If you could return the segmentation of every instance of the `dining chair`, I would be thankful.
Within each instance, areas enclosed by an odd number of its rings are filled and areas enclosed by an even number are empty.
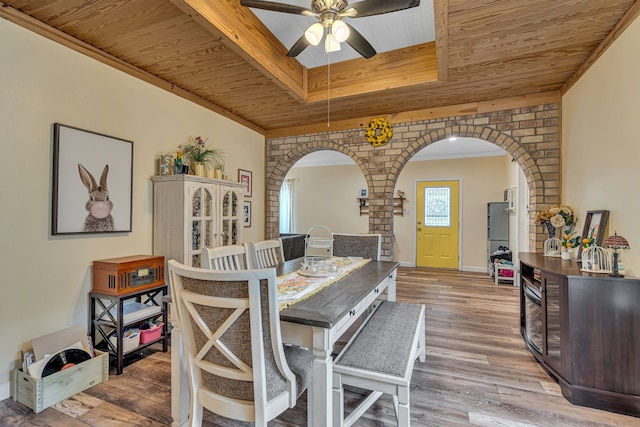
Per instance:
[[[250,268],[250,264],[248,261],[248,248],[246,244],[241,245],[234,245],[211,248],[204,248],[203,259],[204,268],[211,270],[245,270]]]
[[[186,266],[171,259],[168,263],[169,281],[184,345],[191,393],[190,410],[190,426],[202,425],[203,407],[226,418],[253,423],[257,426],[267,426],[267,422],[295,405],[298,398],[311,382],[313,356],[310,350],[294,346],[283,346],[278,308],[275,269],[232,271],[214,271]]]
[[[281,264],[285,261],[282,243],[282,239],[278,238],[276,239],[249,243],[251,263],[253,269],[262,269],[276,266],[276,265]]]
[[[382,236],[381,234],[357,234],[333,233],[333,256],[347,256],[360,257],[375,260],[379,260],[380,256]]]

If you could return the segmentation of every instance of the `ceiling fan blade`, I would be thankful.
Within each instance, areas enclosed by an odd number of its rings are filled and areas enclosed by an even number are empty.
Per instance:
[[[299,55],[310,43],[307,40],[304,34],[303,34],[290,49],[287,54],[287,56],[291,57],[295,57]]]
[[[286,13],[302,15],[315,15],[315,13],[305,8],[298,6],[281,3],[277,3],[259,0],[241,0],[240,4],[243,6],[253,8]]]
[[[348,44],[361,55],[365,58],[368,59],[377,54],[376,50],[373,47],[362,35],[349,24],[345,23],[350,30],[350,34],[346,41],[347,45]]]
[[[420,0],[365,0],[353,4],[347,9],[354,9],[358,12],[353,18],[383,14],[420,6]]]

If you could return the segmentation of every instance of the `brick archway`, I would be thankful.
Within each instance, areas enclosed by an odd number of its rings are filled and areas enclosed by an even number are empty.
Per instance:
[[[560,203],[560,166],[559,103],[450,118],[395,124],[392,143],[375,149],[367,143],[360,129],[267,140],[266,182],[266,237],[271,238],[279,236],[279,191],[284,178],[293,165],[306,154],[321,150],[334,150],[347,155],[354,160],[363,174],[368,185],[370,202],[369,231],[383,234],[382,254],[384,259],[393,259],[394,230],[393,217],[393,192],[399,176],[409,160],[420,150],[437,141],[453,136],[478,138],[494,143],[510,154],[523,170],[529,189],[529,196],[530,250],[540,250],[546,237],[543,229],[536,230],[534,223],[537,207]]]

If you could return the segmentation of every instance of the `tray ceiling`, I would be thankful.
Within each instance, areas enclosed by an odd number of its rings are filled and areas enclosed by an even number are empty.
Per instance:
[[[295,59],[286,57],[287,48],[251,10],[240,6],[239,0],[56,0],[44,2],[25,0],[0,1],[0,16],[208,108],[267,135],[275,132],[304,133],[309,126],[327,123],[327,98],[330,97],[330,120],[349,120],[513,97],[523,97],[566,89],[639,13],[640,5],[635,0],[478,0],[435,0],[434,13],[436,40],[381,53],[370,59],[357,58],[332,64],[330,89],[327,84],[327,67],[306,68]],[[400,37],[400,32],[412,29],[387,26],[378,29],[391,37]],[[388,14],[403,20],[402,15],[416,13],[410,10]]]

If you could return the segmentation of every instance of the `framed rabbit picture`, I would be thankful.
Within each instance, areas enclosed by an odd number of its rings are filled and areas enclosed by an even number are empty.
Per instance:
[[[54,123],[52,206],[51,235],[130,232],[132,227],[132,183],[133,161],[133,142],[57,123]]]

